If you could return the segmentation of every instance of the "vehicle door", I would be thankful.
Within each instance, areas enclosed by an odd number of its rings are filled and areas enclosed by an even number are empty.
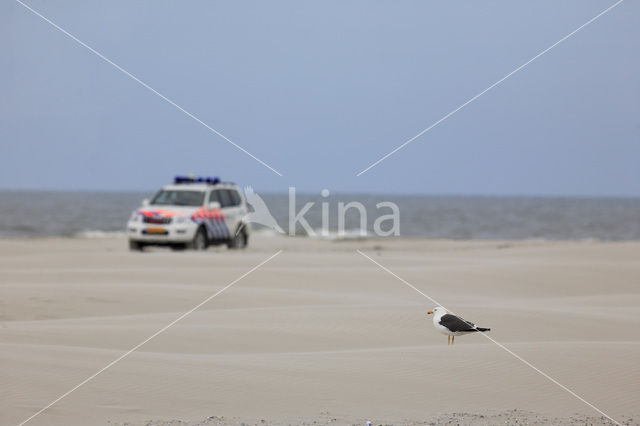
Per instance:
[[[233,236],[237,230],[243,215],[241,204],[241,200],[235,190],[229,189],[221,189],[220,192],[222,211],[225,217],[229,229]]]
[[[205,223],[209,239],[214,240],[223,240],[228,239],[231,235],[222,207],[223,197],[220,189],[210,191],[209,198],[205,207],[206,211],[206,219]]]

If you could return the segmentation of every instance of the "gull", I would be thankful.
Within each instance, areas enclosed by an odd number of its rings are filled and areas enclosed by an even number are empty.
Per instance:
[[[465,320],[460,317],[449,313],[445,308],[439,306],[426,313],[429,315],[433,314],[433,324],[435,328],[443,334],[448,335],[448,344],[454,344],[454,340],[455,336],[476,332],[483,332],[490,331],[490,328],[484,328],[478,327],[473,323]]]

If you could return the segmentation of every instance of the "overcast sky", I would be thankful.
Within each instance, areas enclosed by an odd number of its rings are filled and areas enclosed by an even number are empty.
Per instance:
[[[304,190],[457,194],[581,195],[640,196],[640,2],[628,0],[360,177],[358,172],[610,6],[615,2],[598,0],[516,2],[512,1],[415,2],[359,1],[288,2],[62,1],[25,0],[29,5],[280,172],[281,178],[17,3],[11,0],[0,2],[0,188],[150,190],[168,182],[174,174],[194,172],[252,185],[259,191],[285,191],[289,185]]]

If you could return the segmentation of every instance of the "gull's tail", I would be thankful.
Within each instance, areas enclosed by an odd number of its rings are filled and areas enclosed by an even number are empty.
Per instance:
[[[486,332],[491,330],[490,328],[486,328],[476,327],[475,331],[476,330],[480,332]]]

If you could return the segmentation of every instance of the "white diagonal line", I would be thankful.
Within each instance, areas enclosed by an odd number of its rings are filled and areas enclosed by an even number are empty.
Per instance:
[[[614,4],[607,8],[591,19],[583,24],[567,35],[539,53],[535,56],[506,75],[447,114],[423,130],[400,145],[393,150],[376,161],[360,172],[355,176],[360,176],[389,157],[432,129],[477,99],[530,64],[572,36],[623,2],[625,0],[619,0]]]
[[[283,250],[280,250],[257,265],[221,289],[204,300],[188,311],[181,315],[170,323],[159,330],[102,368],[60,396],[31,416],[17,425],[22,426],[64,398],[94,378],[120,361],[157,336],[165,331],[190,314],[253,272],[280,254]]]
[[[73,35],[20,0],[15,1],[30,11],[76,42],[84,47],[141,85],[185,114],[206,128],[232,145],[278,175],[283,176],[280,172],[263,161],[209,125],[204,122],[196,116],[153,88],[117,64]]]
[[[509,349],[499,342],[492,338],[487,333],[479,333],[488,339],[517,359],[538,373],[596,411],[610,420],[617,425],[621,424],[604,412],[547,374]],[[413,285],[396,274],[392,271],[369,256],[359,250],[356,250],[358,253],[372,262],[388,273],[396,278],[429,300],[436,305],[443,307],[455,315],[455,312],[451,311],[439,302],[417,288]]]

